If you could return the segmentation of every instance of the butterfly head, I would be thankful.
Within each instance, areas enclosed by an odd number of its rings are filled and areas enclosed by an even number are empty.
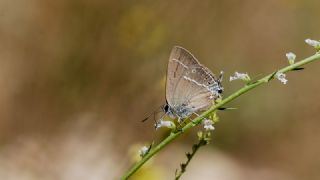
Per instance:
[[[215,78],[214,82],[213,84],[209,86],[209,89],[212,94],[210,97],[210,99],[216,99],[221,98],[223,93],[224,89],[222,85],[223,72],[221,70],[221,72],[218,78]]]
[[[218,85],[217,92],[221,95],[222,95],[224,88],[222,87],[223,73],[225,72],[221,71],[219,76],[217,80]]]
[[[171,117],[174,117],[174,114],[172,109],[168,103],[167,101],[162,107],[163,112],[166,112],[164,113]]]
[[[163,111],[166,113],[169,111],[169,106],[167,102],[166,103],[166,104],[162,106]]]

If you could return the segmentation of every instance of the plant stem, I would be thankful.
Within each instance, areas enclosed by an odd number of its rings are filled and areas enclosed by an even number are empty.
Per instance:
[[[185,166],[189,166],[188,165],[192,159],[193,157],[201,146],[197,146],[193,152],[192,152],[191,156],[187,161],[185,164]],[[185,171],[186,170],[182,170],[176,175],[175,180],[179,180],[182,175]]]
[[[129,170],[121,179],[126,180],[124,179],[128,179],[131,176],[146,162],[157,153],[162,149],[169,144],[175,139],[181,135],[184,132],[197,125],[201,123],[203,119],[213,112],[225,105],[227,103],[233,100],[243,94],[256,87],[268,82],[272,79],[275,74],[274,72],[260,79],[253,83],[246,85],[242,88],[232,94],[218,103],[216,104],[196,118],[184,126],[181,131],[171,132],[171,134],[156,146],[150,150],[148,154],[147,154],[138,162],[132,166]],[[309,63],[320,59],[320,54],[318,51],[318,53],[293,64],[285,67],[277,71],[278,72],[286,73],[287,72],[295,69]]]
[[[192,159],[196,153],[200,148],[201,147],[207,145],[211,139],[211,133],[209,132],[199,132],[201,133],[201,137],[200,135],[198,143],[193,145],[192,148],[192,152],[190,153],[186,153],[187,159],[188,160],[184,163],[180,164],[180,168],[182,169],[176,171],[175,180],[179,180],[183,174],[184,173],[185,173],[187,167]]]

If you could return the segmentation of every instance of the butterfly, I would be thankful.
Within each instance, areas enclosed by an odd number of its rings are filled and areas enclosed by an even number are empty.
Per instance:
[[[216,77],[208,68],[201,64],[199,62],[189,51],[183,48],[178,46],[174,46],[171,52],[168,64],[167,72],[166,87],[166,104],[162,106],[163,111],[172,118],[178,118],[178,123],[182,119],[188,118],[188,117],[197,112],[206,110],[213,105],[215,100],[222,97],[223,89],[221,82],[222,82],[222,71],[219,77]]]

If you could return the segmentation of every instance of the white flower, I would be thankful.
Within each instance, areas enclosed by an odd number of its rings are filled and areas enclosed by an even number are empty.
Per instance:
[[[305,42],[309,45],[314,47],[315,48],[320,48],[320,42],[315,40],[310,39],[306,39]]]
[[[158,121],[155,125],[156,130],[157,129],[161,127],[163,127],[174,128],[175,126],[175,124],[171,121],[165,121],[162,119],[160,119],[159,122]]]
[[[235,72],[235,75],[234,76],[230,76],[230,81],[236,80],[239,79],[246,81],[249,81],[250,79],[249,75],[246,73],[241,73]]]
[[[281,72],[277,72],[276,74],[276,78],[284,84],[286,84],[288,80],[285,78],[287,76],[285,74]]]
[[[213,125],[213,122],[211,120],[207,119],[206,118],[203,122],[204,126],[204,129],[209,130],[214,130],[215,129]]]
[[[147,151],[148,153],[149,148],[145,146],[143,146],[139,151],[140,156],[143,157],[145,154],[146,156]]]
[[[294,64],[295,58],[296,60],[296,55],[294,53],[290,52],[285,54],[287,55],[286,56],[289,62],[289,64]]]

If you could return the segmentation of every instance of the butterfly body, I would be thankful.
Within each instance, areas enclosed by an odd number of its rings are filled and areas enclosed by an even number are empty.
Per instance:
[[[183,119],[188,117],[193,113],[192,109],[187,108],[186,105],[186,104],[170,106],[171,105],[166,104],[164,107],[164,110],[166,114],[172,118],[178,117],[179,118]]]

